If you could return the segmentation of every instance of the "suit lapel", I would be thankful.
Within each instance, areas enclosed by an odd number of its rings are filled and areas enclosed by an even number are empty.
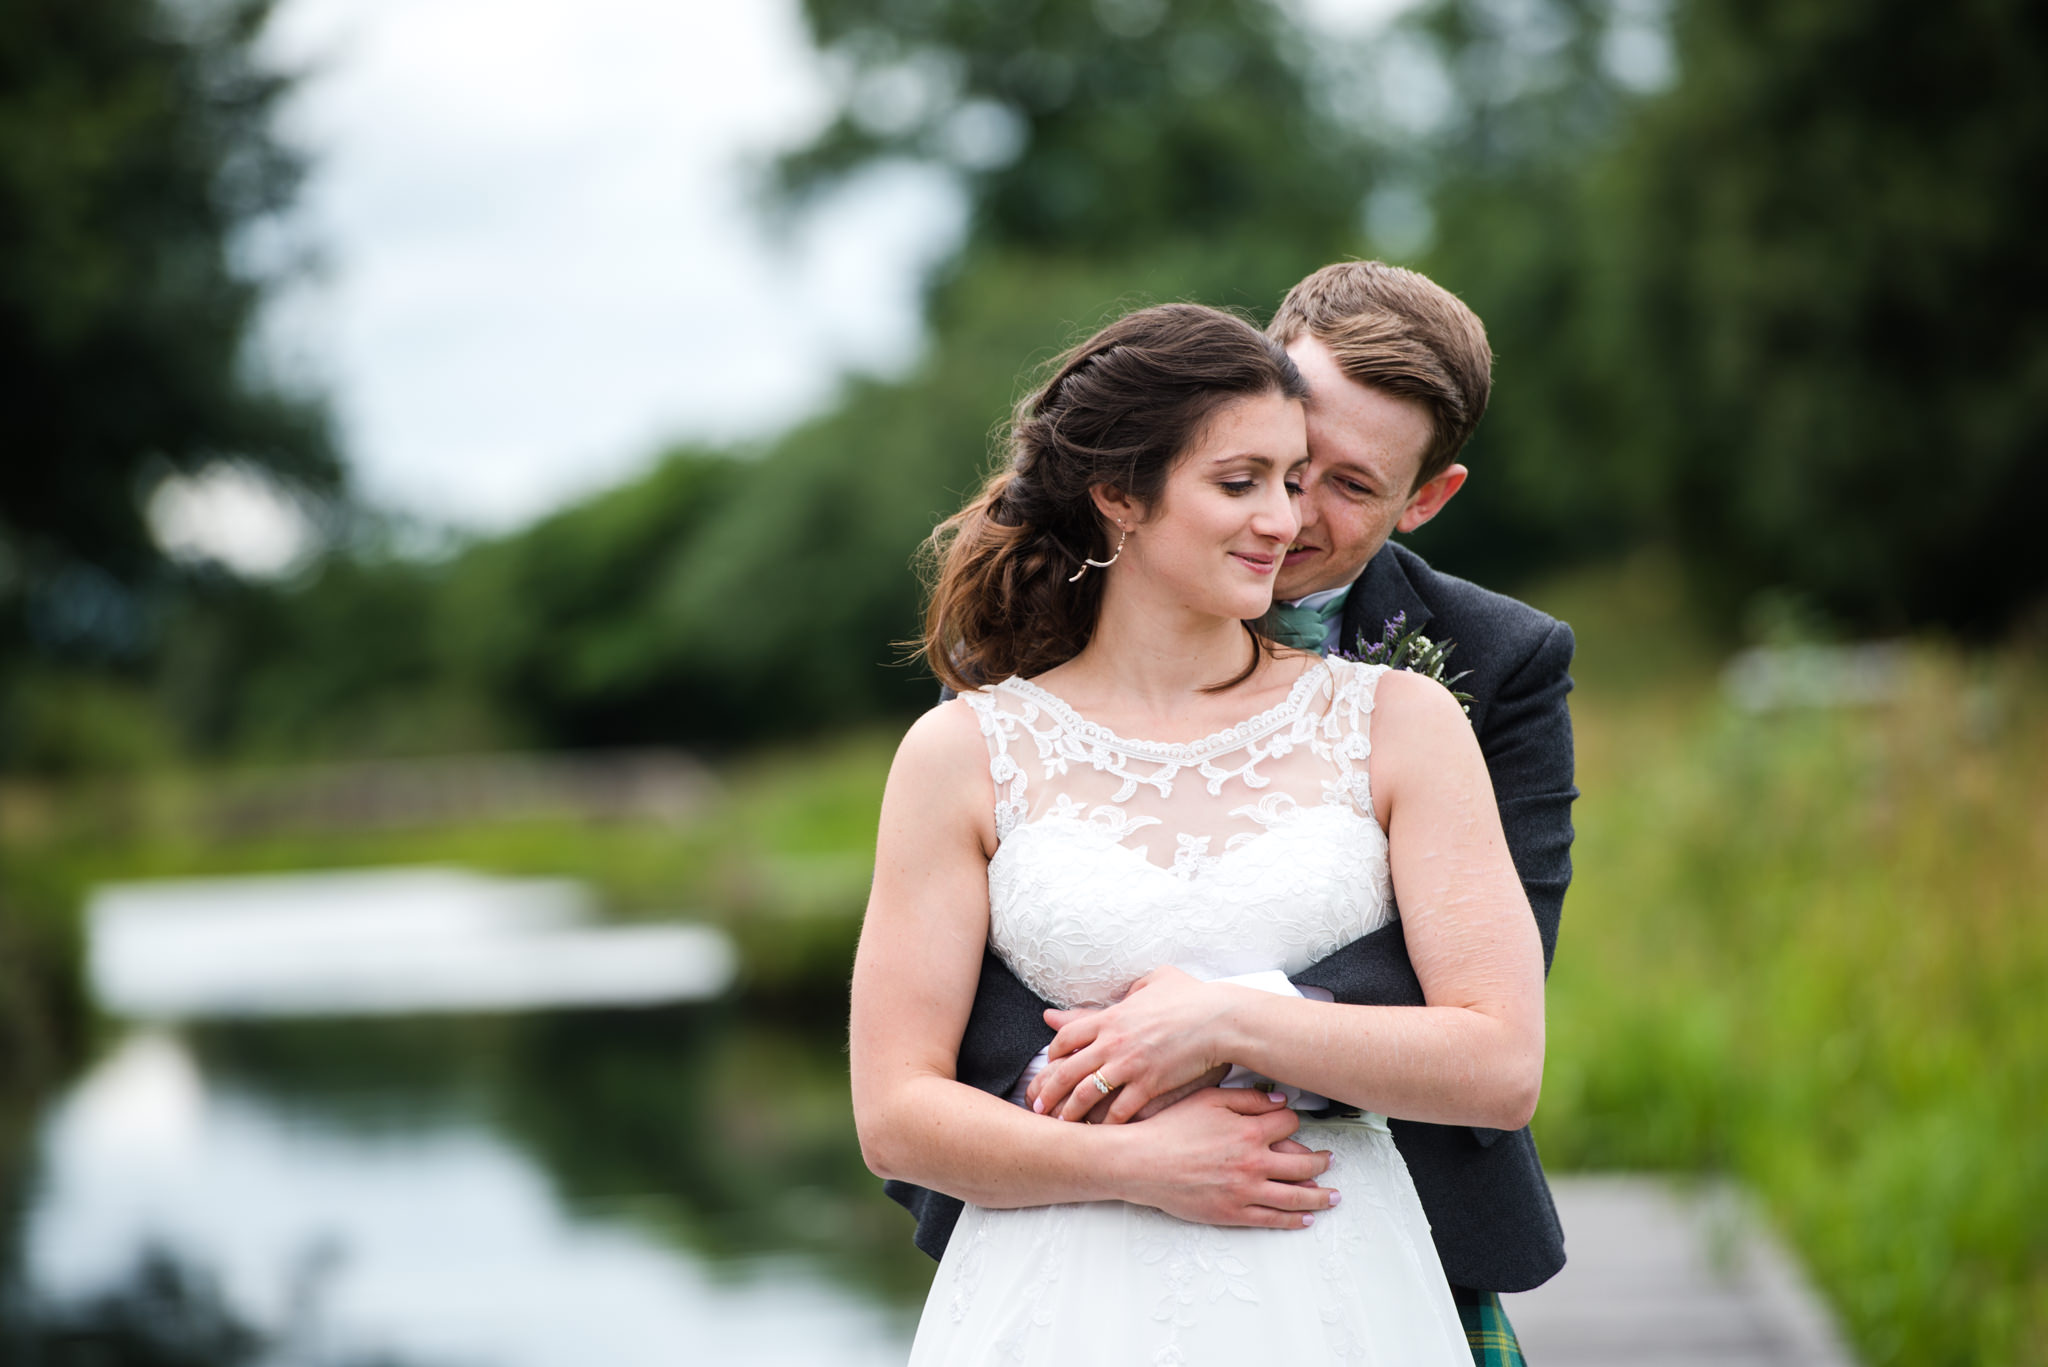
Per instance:
[[[1407,630],[1423,629],[1434,615],[1420,598],[1400,560],[1398,548],[1390,541],[1374,556],[1352,588],[1344,608],[1340,648],[1356,652],[1361,638],[1367,646],[1381,641],[1386,623],[1405,612]]]

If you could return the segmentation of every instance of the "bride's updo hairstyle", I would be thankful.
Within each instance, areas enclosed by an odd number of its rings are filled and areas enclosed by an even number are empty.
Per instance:
[[[924,550],[933,570],[921,652],[941,681],[959,692],[1017,675],[1034,676],[1078,655],[1094,631],[1109,570],[1093,569],[1069,583],[1085,559],[1108,560],[1119,530],[1100,515],[1090,491],[1099,485],[1117,489],[1147,508],[1156,503],[1177,460],[1199,440],[1206,421],[1231,401],[1273,394],[1302,401],[1307,386],[1283,349],[1240,318],[1202,305],[1168,304],[1139,310],[1112,323],[1053,362],[1051,377],[1017,406],[1001,464],[965,508],[936,527]]]

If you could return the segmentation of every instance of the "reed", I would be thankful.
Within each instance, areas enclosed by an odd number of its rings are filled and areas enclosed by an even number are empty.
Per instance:
[[[1867,1364],[2048,1364],[2048,857],[2048,673],[2020,652],[1974,658],[1928,643],[1911,648],[1897,697],[1885,705],[1744,715],[1726,701],[1692,651],[1642,619],[1623,631],[1613,601],[1560,587],[1560,610],[1584,610],[1581,690],[1575,701],[1581,784],[1574,878],[1549,995],[1549,1066],[1535,1131],[1551,1169],[1643,1168],[1735,1175],[1754,1189],[1836,1307]],[[1626,662],[1647,640],[1666,666],[1632,678]]]

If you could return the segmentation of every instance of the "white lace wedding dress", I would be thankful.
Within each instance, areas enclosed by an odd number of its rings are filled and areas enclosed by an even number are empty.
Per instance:
[[[1019,678],[967,697],[990,746],[999,848],[989,864],[990,943],[1023,982],[1056,1005],[1110,1004],[1151,968],[1170,963],[1206,981],[1272,969],[1293,973],[1394,918],[1386,838],[1373,816],[1367,779],[1368,721],[1381,668],[1334,661],[1312,665],[1279,706],[1200,743],[1162,744],[1125,739],[1081,718],[1050,692]],[[1344,1199],[1306,1230],[1223,1228],[1187,1223],[1150,1208],[1111,1202],[1000,1210],[967,1205],[928,1294],[911,1364],[1132,1364],[1363,1363],[1397,1367],[1469,1367],[1470,1353],[1407,1171],[1380,1116],[1304,1123],[1298,1139],[1336,1155],[1323,1182]]]

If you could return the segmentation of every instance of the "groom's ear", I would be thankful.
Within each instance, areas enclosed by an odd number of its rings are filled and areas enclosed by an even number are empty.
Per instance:
[[[1394,529],[1402,533],[1412,532],[1433,519],[1464,485],[1469,473],[1468,468],[1458,464],[1453,464],[1417,489],[1411,496]]]

